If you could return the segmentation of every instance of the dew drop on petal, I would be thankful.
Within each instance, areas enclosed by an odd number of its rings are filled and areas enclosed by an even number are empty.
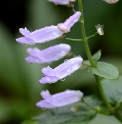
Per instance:
[[[64,62],[65,62],[69,59],[65,59]]]
[[[72,73],[71,73],[67,76],[71,76]]]
[[[70,68],[68,69],[67,70],[68,73],[72,71],[72,69]]]
[[[71,64],[75,63],[73,62],[75,61],[71,61]]]
[[[61,81],[65,81],[65,78],[64,78],[62,79],[61,80]]]
[[[49,76],[47,79],[47,81],[50,81],[51,80]]]

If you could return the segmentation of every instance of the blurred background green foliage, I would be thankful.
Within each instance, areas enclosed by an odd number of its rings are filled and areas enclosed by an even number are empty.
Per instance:
[[[72,45],[72,50],[75,55],[80,55],[87,60],[83,45],[83,43],[79,42],[75,42],[67,41],[63,39],[53,41],[43,44],[39,44],[32,46],[25,46],[16,42],[15,40],[17,37],[21,37],[18,30],[20,28],[27,27],[31,31],[41,28],[45,26],[56,25],[61,22],[68,18],[73,13],[70,8],[63,6],[56,6],[46,0],[10,0],[6,1],[1,1],[0,6],[0,124],[19,124],[26,119],[28,119],[33,116],[37,115],[42,110],[35,106],[35,103],[41,99],[40,94],[41,90],[49,89],[51,93],[61,92],[66,89],[79,89],[83,91],[85,95],[97,94],[98,90],[97,90],[95,81],[92,75],[85,71],[79,70],[71,75],[72,76],[67,77],[65,81],[58,81],[57,83],[49,85],[50,84],[43,85],[39,84],[38,80],[42,77],[41,70],[44,66],[47,66],[47,64],[43,65],[28,64],[23,60],[27,56],[26,49],[30,47],[37,47],[43,49],[51,45],[62,43],[66,43]],[[122,59],[122,23],[122,2],[121,0],[117,3],[112,5],[107,4],[102,0],[83,0],[85,21],[86,30],[87,36],[91,35],[96,32],[95,25],[99,24],[103,24],[104,26],[105,35],[101,36],[97,36],[89,40],[89,42],[91,49],[93,55],[98,49],[102,49],[102,59],[113,64],[118,67],[121,75],[122,71],[122,65],[121,67]],[[68,37],[73,38],[81,38],[81,32],[79,28],[79,23],[77,23],[67,35]],[[65,58],[57,62],[50,64],[51,67],[54,67],[63,62],[67,58]],[[75,6],[75,10],[78,10],[76,2]]]

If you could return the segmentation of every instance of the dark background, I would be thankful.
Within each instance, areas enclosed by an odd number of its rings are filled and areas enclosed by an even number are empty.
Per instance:
[[[62,22],[71,15],[74,13],[68,8],[64,6],[56,6],[46,0],[1,0],[0,5],[0,124],[19,124],[23,121],[32,117],[38,114],[42,110],[35,106],[35,103],[41,99],[40,92],[44,89],[48,89],[52,93],[60,92],[66,89],[79,89],[84,92],[85,95],[97,94],[97,90],[95,81],[93,76],[85,70],[85,71],[80,70],[74,73],[64,81],[58,81],[57,83],[49,85],[48,84],[44,85],[38,83],[38,81],[42,76],[41,69],[48,64],[42,65],[29,64],[24,61],[24,59],[27,55],[26,50],[29,47],[37,47],[43,49],[51,45],[57,44],[62,42],[70,44],[72,46],[72,50],[75,55],[81,55],[85,59],[87,59],[82,42],[74,42],[63,40],[59,40],[51,41],[48,43],[42,44],[38,44],[34,46],[25,46],[16,42],[15,39],[22,36],[19,33],[19,28],[27,27],[31,31],[41,28],[45,26],[53,25],[57,25],[58,23]],[[97,36],[89,40],[89,42],[92,54],[96,52],[100,48],[102,51],[102,60],[109,62],[117,66],[121,75],[122,71],[122,65],[121,67],[122,59],[122,0],[115,4],[110,5],[101,0],[83,0],[85,21],[86,31],[87,36],[91,35],[96,32],[95,25],[100,24],[104,24],[104,30],[105,34],[102,36],[97,35]],[[79,23],[77,23],[67,35],[68,37],[73,38],[82,38],[81,33],[79,27]],[[51,67],[55,67],[64,61],[64,59],[61,60],[50,65]],[[78,10],[76,2],[75,6],[75,10]]]

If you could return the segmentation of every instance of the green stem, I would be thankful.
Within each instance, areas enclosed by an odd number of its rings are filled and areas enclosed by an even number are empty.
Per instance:
[[[66,40],[75,41],[81,42],[85,40],[82,39],[74,39],[66,37],[65,38]],[[87,40],[95,36],[96,36],[97,32],[92,35],[85,38],[87,39]]]
[[[83,12],[82,1],[80,0],[78,0],[78,3],[79,9],[82,15],[80,19],[81,23],[81,27],[83,40],[84,45],[86,53],[92,67],[95,67],[94,61],[93,61],[89,46],[87,40],[86,33],[85,32],[84,19]],[[110,103],[108,101],[106,97],[102,88],[99,76],[95,75],[94,74],[97,83],[102,97],[105,103],[109,109],[111,113],[114,113],[114,110]]]
[[[95,36],[96,36],[97,32],[94,33],[94,34],[88,37],[87,36],[87,40]]]
[[[109,109],[112,114],[114,114],[114,109],[108,101],[105,95],[101,85],[100,78],[99,76],[95,75],[94,75],[99,88],[101,95],[102,96],[105,103]]]
[[[67,38],[64,39],[74,41],[79,41],[79,42],[84,40],[82,39],[74,39],[65,37]]]

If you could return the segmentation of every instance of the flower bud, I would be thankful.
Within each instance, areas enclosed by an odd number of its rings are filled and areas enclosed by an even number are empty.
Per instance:
[[[104,31],[103,30],[104,26],[99,24],[95,26],[97,30],[97,33],[100,35],[104,35]]]

